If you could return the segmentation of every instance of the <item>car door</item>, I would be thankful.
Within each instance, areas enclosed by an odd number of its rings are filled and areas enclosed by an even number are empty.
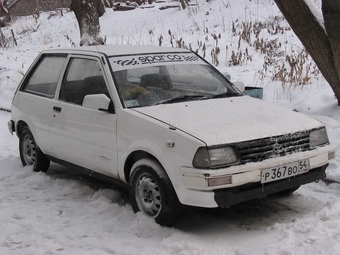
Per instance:
[[[116,114],[103,111],[90,109],[83,107],[83,100],[86,95],[97,94],[104,94],[110,99],[110,95],[100,59],[93,57],[78,57],[70,57],[60,89],[59,98],[52,106],[53,110],[53,118],[50,129],[50,143],[54,154],[57,158],[97,172],[106,175],[113,177],[117,177],[117,152],[116,129],[116,123],[117,119]]]

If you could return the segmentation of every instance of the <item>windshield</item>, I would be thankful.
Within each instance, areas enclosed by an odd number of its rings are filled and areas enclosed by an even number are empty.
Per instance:
[[[110,58],[110,63],[114,71],[113,75],[119,96],[124,106],[128,108],[149,106],[154,105],[176,103],[186,101],[201,100],[242,95],[230,82],[212,67],[193,53],[184,53],[182,54],[154,54],[139,56],[132,56],[114,57]]]

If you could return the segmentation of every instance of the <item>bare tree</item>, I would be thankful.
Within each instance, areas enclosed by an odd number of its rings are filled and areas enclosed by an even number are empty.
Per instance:
[[[100,34],[100,28],[99,17],[103,15],[105,11],[105,8],[101,0],[71,0],[71,10],[75,13],[79,26],[81,39],[80,42],[80,46],[97,45],[102,45],[106,43]]]
[[[0,3],[0,11],[4,16],[4,23],[10,22],[11,20],[11,18],[8,7],[8,0],[1,0]]]
[[[317,9],[313,1],[303,0],[274,0],[293,30],[313,59],[326,80],[332,88],[338,101],[338,105],[340,105],[340,0],[322,0],[322,11]],[[320,17],[318,17],[318,12],[319,10]]]

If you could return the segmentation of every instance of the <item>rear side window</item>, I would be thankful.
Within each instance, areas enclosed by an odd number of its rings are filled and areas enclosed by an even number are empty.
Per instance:
[[[63,66],[65,62],[66,55],[46,55],[39,61],[34,69],[31,73],[26,81],[22,90],[23,91],[32,93],[48,97],[54,97],[58,80]]]

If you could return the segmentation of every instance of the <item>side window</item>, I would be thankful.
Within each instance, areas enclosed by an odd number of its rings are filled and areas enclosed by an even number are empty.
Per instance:
[[[59,100],[79,105],[82,105],[84,97],[91,94],[104,94],[110,97],[102,72],[100,63],[96,60],[92,59],[76,58],[72,58],[69,63],[67,69],[61,88]]]
[[[28,79],[23,86],[22,91],[24,91],[44,96],[49,97],[53,97],[55,94],[56,88],[60,73],[65,61],[66,56],[54,55],[45,55],[38,63]]]

